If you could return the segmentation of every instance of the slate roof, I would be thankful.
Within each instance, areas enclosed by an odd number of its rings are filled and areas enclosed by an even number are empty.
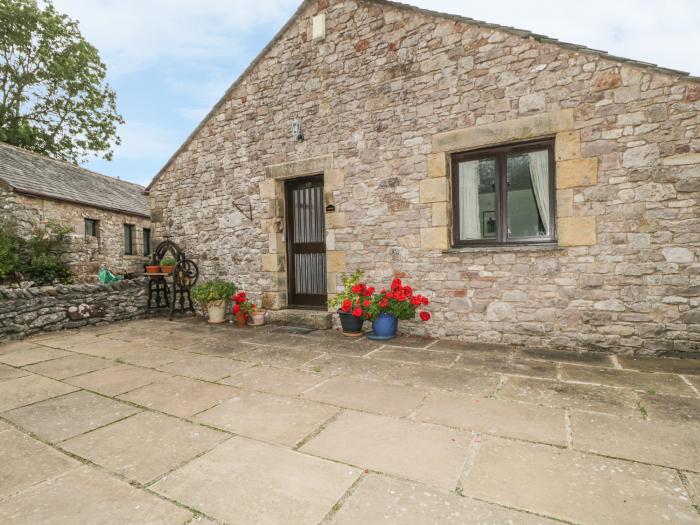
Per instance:
[[[663,67],[659,65],[613,55],[608,52],[562,41],[526,30],[486,22],[462,16],[427,9],[391,0],[361,0],[367,3],[371,3],[399,9],[412,11],[440,19],[447,19],[470,24],[475,26],[496,29],[525,38],[530,38],[542,43],[551,44],[580,53],[595,55],[608,60],[679,77],[679,79],[694,82],[700,82],[700,77],[694,76],[687,72]],[[304,0],[292,16],[273,38],[261,51],[237,79],[230,86],[219,100],[157,173],[146,188],[146,192],[150,190],[163,173],[186,147],[226,101],[235,88],[239,85],[253,68],[258,64],[277,41],[281,39],[286,31],[314,0]]]
[[[0,180],[6,183],[17,193],[80,204],[111,211],[149,217],[150,213],[148,199],[144,192],[145,188],[139,185],[99,174],[68,163],[6,144],[0,142]]]

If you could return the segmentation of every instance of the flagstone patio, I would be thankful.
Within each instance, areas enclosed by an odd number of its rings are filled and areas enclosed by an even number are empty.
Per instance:
[[[271,326],[261,328],[211,327],[199,321],[154,319],[47,335],[0,345],[0,524],[139,523],[421,524],[425,523],[610,524],[700,524],[700,360],[638,358],[519,349],[404,337],[385,344],[345,338],[332,331],[297,333]]]

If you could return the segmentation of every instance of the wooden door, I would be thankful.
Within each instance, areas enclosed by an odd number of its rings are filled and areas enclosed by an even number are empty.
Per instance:
[[[327,297],[326,255],[323,186],[323,175],[300,179],[286,182],[286,196],[287,226],[286,230],[288,257],[288,274],[289,306],[325,308]]]

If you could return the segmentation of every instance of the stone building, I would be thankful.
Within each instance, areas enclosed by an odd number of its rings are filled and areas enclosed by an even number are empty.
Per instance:
[[[105,264],[114,274],[143,271],[143,265],[150,250],[150,238],[149,205],[142,186],[95,173],[64,162],[8,145],[0,143],[0,219],[10,219],[17,223],[22,234],[27,236],[35,225],[51,219],[74,229],[66,255],[75,280],[81,282],[96,282],[100,265]]]
[[[159,238],[168,233],[199,261],[205,277],[226,277],[255,294],[268,309],[324,304],[327,294],[336,293],[341,273],[364,268],[371,282],[380,285],[398,274],[432,299],[433,322],[402,325],[413,332],[473,341],[595,349],[641,354],[700,352],[700,81],[684,73],[622,58],[523,31],[379,0],[308,0],[232,86],[149,185],[153,225]]]

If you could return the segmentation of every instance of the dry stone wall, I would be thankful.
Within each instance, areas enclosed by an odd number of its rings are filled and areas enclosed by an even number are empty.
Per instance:
[[[700,352],[700,84],[667,71],[635,65],[514,32],[378,2],[326,0],[310,3],[226,96],[151,187],[151,205],[158,237],[168,234],[199,262],[205,278],[222,277],[234,280],[270,308],[286,304],[283,180],[292,177],[324,172],[326,204],[334,204],[335,212],[326,214],[329,292],[336,292],[340,273],[364,267],[370,280],[379,284],[396,275],[406,276],[414,287],[432,297],[433,322],[403,325],[414,332],[477,341],[648,354]],[[550,248],[451,248],[450,154],[544,136],[556,138],[558,247]],[[324,12],[328,31],[323,40],[311,39],[311,17]],[[290,133],[291,122],[299,118],[306,141],[296,142]]]
[[[139,318],[144,316],[146,311],[147,283],[144,279],[115,282],[107,285],[97,284],[61,285],[22,289],[16,288],[0,287],[0,341],[8,339],[18,339],[37,333],[54,331]]]

